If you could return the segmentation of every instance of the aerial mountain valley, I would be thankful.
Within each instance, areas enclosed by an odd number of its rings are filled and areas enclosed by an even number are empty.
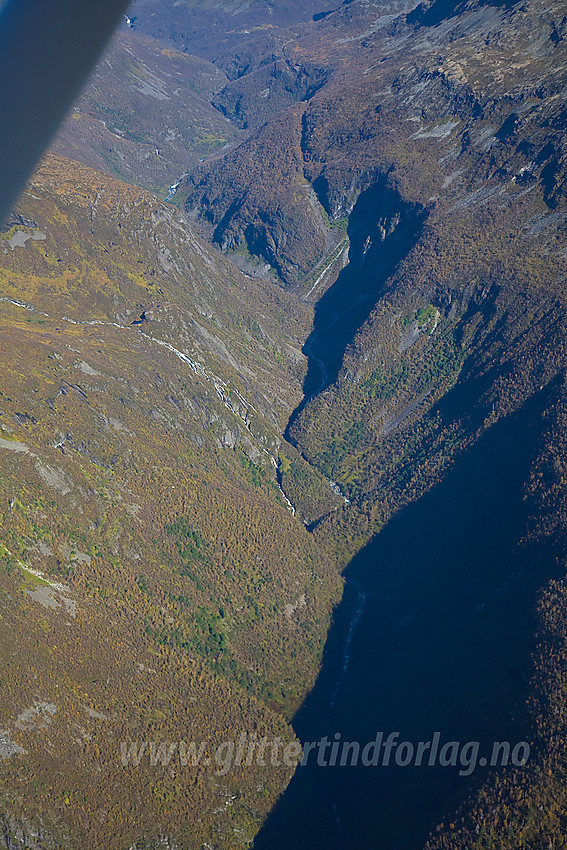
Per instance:
[[[223,850],[252,846],[256,850],[462,850],[567,848],[567,385],[567,6],[557,0],[344,0],[137,0],[0,233],[0,684],[0,846],[10,850]],[[477,742],[483,755],[497,742],[524,743],[529,757],[500,764],[419,763],[353,764],[306,756],[306,742],[372,742],[379,731],[407,741]],[[280,741],[296,758],[233,758],[237,741]],[[200,758],[180,758],[181,745],[203,747]]]

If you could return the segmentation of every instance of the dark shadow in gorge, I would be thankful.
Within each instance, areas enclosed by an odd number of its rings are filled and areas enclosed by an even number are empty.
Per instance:
[[[346,577],[364,584],[369,598],[353,640],[350,664],[333,712],[328,703],[340,669],[343,644],[354,602],[354,585],[349,586],[330,633],[319,680],[293,722],[302,741],[315,741],[340,731],[343,740],[368,742],[379,732],[400,732],[400,741],[428,741],[439,730],[443,741],[480,741],[490,754],[492,742],[529,740],[529,722],[524,712],[534,631],[534,602],[538,591],[557,571],[553,541],[521,546],[529,521],[530,504],[523,499],[523,489],[542,436],[542,414],[556,399],[558,385],[551,383],[508,418],[496,424],[458,458],[453,468],[433,489],[399,512],[349,565]],[[423,848],[428,831],[454,799],[483,778],[482,769],[465,779],[449,768],[335,768],[312,765],[300,769],[255,842],[255,850],[304,849],[359,850],[363,847],[387,850]]]
[[[409,253],[418,240],[427,212],[423,207],[405,202],[389,184],[386,177],[361,194],[349,218],[348,233],[350,243],[349,262],[334,284],[316,304],[313,329],[302,350],[308,358],[308,371],[303,386],[304,398],[289,420],[287,433],[306,403],[316,394],[336,380],[348,345],[352,342],[357,332],[367,319],[400,261]],[[318,186],[319,193],[323,202],[324,187]]]

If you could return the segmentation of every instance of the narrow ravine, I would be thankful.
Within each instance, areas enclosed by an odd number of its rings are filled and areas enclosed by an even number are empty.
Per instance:
[[[529,741],[534,732],[526,708],[533,637],[531,629],[536,601],[555,567],[549,550],[542,558],[539,542],[524,542],[531,508],[523,489],[533,465],[542,414],[553,403],[559,390],[551,385],[514,414],[499,422],[459,455],[450,471],[415,501],[396,513],[348,565],[344,599],[335,610],[319,678],[293,722],[297,735],[304,743],[340,740],[358,743],[360,752],[382,732],[384,738],[394,733],[414,747],[440,734],[442,742],[479,742],[480,753],[490,753],[495,741]],[[433,824],[455,816],[454,805],[486,776],[481,763],[473,776],[460,775],[458,765],[398,763],[394,756],[387,765],[325,763],[327,750],[320,764],[316,757],[298,772],[256,841],[255,850],[313,849],[350,850],[368,846],[380,850],[423,850]],[[506,766],[498,772],[506,782]]]
[[[166,203],[170,202],[175,196],[177,193],[182,181],[189,175],[189,171],[185,171],[183,175],[179,179],[176,183],[172,184],[169,188],[169,192],[162,202]]]

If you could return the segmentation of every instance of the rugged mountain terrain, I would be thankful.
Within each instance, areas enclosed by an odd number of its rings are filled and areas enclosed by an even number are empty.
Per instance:
[[[62,129],[55,144],[55,150],[95,168],[166,196],[183,175],[202,160],[217,155],[239,139],[239,132],[209,102],[229,80],[224,73],[205,60],[182,53],[171,46],[157,44],[125,24]]]
[[[2,236],[4,370],[1,449],[5,604],[6,671],[3,676],[6,811],[16,832],[28,823],[62,845],[92,846],[93,778],[104,802],[96,839],[116,848],[163,834],[185,846],[235,846],[256,837],[256,847],[390,848],[561,847],[565,842],[565,501],[566,209],[565,186],[565,5],[559,2],[344,2],[334,10],[306,4],[136,1],[130,27],[121,34],[58,141],[59,150],[156,191],[179,175],[175,199],[187,217],[143,192],[56,157],[48,159]],[[292,771],[191,776],[191,786],[173,772],[137,775],[117,769],[116,742],[134,736],[170,739],[226,737],[251,728],[291,738],[290,719],[300,739],[373,740],[378,728],[418,742],[441,730],[446,740],[530,742],[529,764],[462,776],[449,768],[336,769],[314,765],[298,773],[272,810]],[[76,756],[67,749],[76,720],[84,782],[75,797],[69,792]],[[344,568],[348,590],[334,614],[317,683],[315,678]],[[47,590],[21,561],[70,589]],[[60,778],[55,805],[45,799],[53,772]],[[114,136],[111,150],[99,133],[104,120]]]
[[[156,203],[152,196],[57,157],[48,158],[2,234],[2,373],[0,461],[2,638],[2,805],[15,823],[46,834],[47,846],[121,847],[162,834],[187,846],[212,840],[227,847],[252,834],[291,773],[289,769],[222,779],[214,767],[127,770],[121,765],[120,742],[236,741],[241,730],[294,741],[287,722],[314,680],[332,602],[340,590],[338,574],[291,510],[277,483],[282,427],[299,396],[303,367],[298,349],[309,319],[290,297],[249,280],[210,252],[177,213]],[[337,497],[325,483],[330,502]]]
[[[278,79],[268,103],[245,87],[243,94],[238,93],[238,79],[257,54],[259,40],[264,51],[275,50],[275,57],[293,34],[288,26],[310,19],[319,10],[316,2],[267,3],[262,0],[247,4],[206,2],[166,3],[138,0],[66,123],[55,145],[56,151],[132,183],[164,194],[201,161],[213,160],[244,138],[253,112],[255,125],[274,112],[274,98],[283,107],[311,91],[318,71],[295,68],[289,61],[270,61],[256,74],[258,86],[263,79],[274,88],[274,76]],[[240,99],[252,96],[253,105],[240,106]],[[267,109],[257,108],[266,102]]]
[[[234,66],[235,54],[249,52],[251,61],[255,60],[261,47],[279,44],[282,39],[289,38],[287,30],[312,20],[313,16],[318,17],[321,9],[319,0],[252,0],[245,2],[238,0],[182,0],[178,3],[163,5],[157,0],[135,0],[132,9],[135,28],[161,41],[168,40],[184,51],[203,57],[218,64]]]
[[[324,706],[333,682],[320,681],[319,694],[295,722],[306,740],[341,730],[345,739],[371,740],[376,728],[406,728],[417,741],[443,727],[460,740],[488,741],[516,734],[539,744],[531,766],[473,796],[482,778],[460,782],[425,773],[387,775],[322,770],[298,782],[259,841],[259,846],[311,846],[324,835],[326,846],[361,846],[372,834],[376,846],[422,846],[436,819],[444,820],[430,846],[541,846],[562,836],[562,737],[551,707],[563,692],[559,664],[563,634],[556,609],[562,596],[565,558],[563,440],[565,338],[564,163],[565,63],[562,4],[423,6],[402,10],[375,3],[352,3],[307,29],[293,43],[294,54],[328,78],[318,91],[273,116],[223,162],[199,169],[187,179],[187,209],[199,211],[213,240],[226,250],[253,252],[274,269],[280,281],[305,300],[316,301],[314,327],[304,350],[311,357],[304,398],[286,433],[308,462],[339,483],[351,504],[317,523],[313,535],[320,541],[334,540],[344,565],[368,543],[347,571],[369,595],[357,632],[347,691],[330,716]],[[462,810],[460,827],[449,813],[464,792],[479,800]],[[257,93],[254,68],[238,82]],[[387,800],[386,815],[374,815],[375,799]],[[547,813],[543,823],[532,814],[542,806]],[[546,625],[538,632],[535,609]]]

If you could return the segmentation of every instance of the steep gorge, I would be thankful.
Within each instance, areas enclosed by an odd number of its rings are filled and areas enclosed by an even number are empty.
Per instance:
[[[259,4],[230,5],[230,26],[214,33],[196,4],[177,4],[164,25],[154,20],[155,0],[138,3],[143,29],[189,47],[198,29],[205,58],[222,45],[220,65],[231,81],[209,96],[248,132],[243,144],[196,167],[181,183],[176,198],[210,237],[247,269],[243,276],[174,216],[153,210],[151,200],[114,185],[121,202],[100,211],[92,175],[86,181],[87,209],[77,214],[72,185],[57,199],[62,167],[27,200],[24,247],[7,231],[5,282],[14,300],[24,294],[49,314],[54,297],[65,316],[70,308],[122,324],[146,314],[163,351],[125,344],[110,327],[87,333],[6,312],[7,349],[26,329],[34,352],[65,340],[64,389],[45,398],[66,421],[60,446],[42,445],[50,423],[26,376],[13,365],[3,403],[9,427],[34,454],[7,453],[7,482],[25,462],[40,500],[36,454],[64,467],[63,487],[87,488],[81,458],[97,469],[87,528],[78,508],[72,519],[97,555],[94,568],[75,563],[75,583],[120,616],[113,594],[115,573],[146,619],[128,621],[128,640],[175,674],[190,667],[190,699],[200,707],[199,730],[219,707],[229,706],[231,730],[251,722],[285,735],[291,714],[298,737],[371,740],[380,728],[416,742],[440,731],[459,740],[526,739],[538,745],[528,769],[460,777],[454,769],[300,769],[256,840],[257,847],[424,847],[475,846],[539,847],[562,832],[566,731],[557,709],[564,695],[565,531],[565,256],[564,159],[556,131],[564,123],[565,67],[561,4],[421,4],[408,16],[408,5],[352,2],[311,22],[292,4],[273,26],[254,28]],[[216,848],[252,838],[290,776],[278,776],[262,787],[262,806],[254,798],[255,773],[216,821],[215,797],[236,793],[237,786],[211,790],[203,776],[195,782],[208,818],[198,837]],[[35,550],[40,502],[6,492],[5,515],[20,554]],[[147,835],[168,809],[190,825],[199,819],[174,776],[153,785]],[[99,338],[136,403],[116,391],[95,429],[83,408],[106,378]],[[132,489],[144,510],[142,530],[123,515],[124,533],[143,540],[150,556],[143,569],[109,517]],[[65,493],[48,510],[52,570],[73,572],[60,558],[65,533],[55,521]],[[96,275],[88,274],[72,222],[81,234],[96,235]],[[344,600],[334,613],[318,680],[310,695],[331,611],[340,593],[340,569],[348,579]],[[142,440],[123,469],[119,422]],[[173,348],[204,370],[182,378],[168,360]],[[123,708],[135,687],[124,672],[122,728],[147,727]],[[44,253],[31,218],[41,220],[48,202],[52,230]],[[548,805],[547,835],[528,811]],[[62,791],[56,818],[75,823]],[[4,569],[7,596],[15,593],[14,563]],[[38,620],[34,633],[45,654],[50,647]],[[276,485],[298,509],[292,518]],[[128,378],[128,359],[136,356],[140,368]],[[47,390],[53,375],[32,373]],[[220,376],[222,392],[203,375]],[[17,799],[12,811],[25,812],[25,800]],[[183,734],[184,714],[172,727]],[[136,838],[130,821],[122,834]]]

